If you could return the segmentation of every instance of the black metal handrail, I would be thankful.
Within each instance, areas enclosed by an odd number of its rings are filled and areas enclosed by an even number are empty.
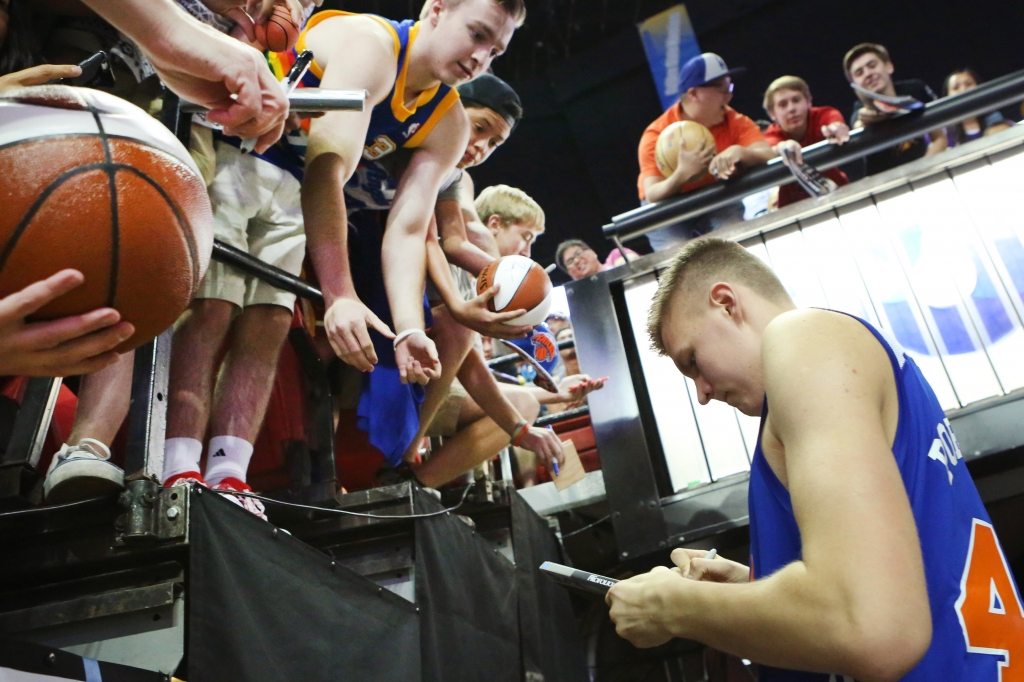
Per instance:
[[[865,128],[852,131],[849,141],[840,146],[824,142],[809,146],[803,150],[804,161],[822,171],[869,155],[970,117],[984,114],[1024,99],[1024,69],[981,84],[973,90],[926,104],[924,108]],[[778,158],[768,163],[751,169],[734,179],[714,183],[675,199],[645,206],[613,217],[612,222],[603,226],[603,233],[607,238],[622,241],[640,236],[648,232],[698,216],[738,201],[748,195],[794,181],[792,175]]]
[[[260,260],[243,251],[215,239],[211,259],[234,267],[271,285],[300,297],[322,303],[324,299],[321,291],[302,279]]]

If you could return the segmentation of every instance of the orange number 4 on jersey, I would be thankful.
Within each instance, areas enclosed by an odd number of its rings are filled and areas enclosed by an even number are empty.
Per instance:
[[[984,521],[974,519],[967,559],[961,583],[961,593],[955,605],[964,634],[969,652],[994,655],[1003,659],[994,661],[999,669],[998,679],[1002,682],[1024,682],[1024,608],[992,526]]]

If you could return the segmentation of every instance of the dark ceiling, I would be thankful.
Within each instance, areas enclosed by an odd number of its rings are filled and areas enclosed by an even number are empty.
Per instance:
[[[516,33],[508,52],[493,64],[495,73],[506,80],[516,81],[545,75],[551,66],[561,62],[573,54],[600,44],[621,30],[678,3],[672,0],[527,0],[527,21]],[[323,6],[347,11],[372,13],[394,19],[417,17],[424,0],[326,0]]]

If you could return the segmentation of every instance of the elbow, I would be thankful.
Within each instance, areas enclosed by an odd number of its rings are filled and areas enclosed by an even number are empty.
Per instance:
[[[923,608],[902,603],[897,609],[876,609],[862,617],[845,633],[843,644],[843,672],[863,682],[894,682],[902,678],[917,665],[927,652],[932,640],[932,623],[928,603],[925,598]]]

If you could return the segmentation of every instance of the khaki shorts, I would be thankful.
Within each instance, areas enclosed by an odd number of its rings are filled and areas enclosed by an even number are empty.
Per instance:
[[[216,238],[265,262],[295,275],[300,273],[305,253],[305,242],[299,181],[288,172],[256,156],[241,153],[237,148],[218,140],[215,144],[216,154],[216,172],[209,190],[214,219],[214,233]],[[248,277],[233,267],[212,260],[196,298],[210,298],[228,301],[241,308],[259,304],[273,304],[292,309],[296,297],[254,277]]]
[[[426,433],[426,437],[451,437],[457,433],[459,416],[463,402],[470,396],[456,378],[452,384],[445,398],[428,427]]]

